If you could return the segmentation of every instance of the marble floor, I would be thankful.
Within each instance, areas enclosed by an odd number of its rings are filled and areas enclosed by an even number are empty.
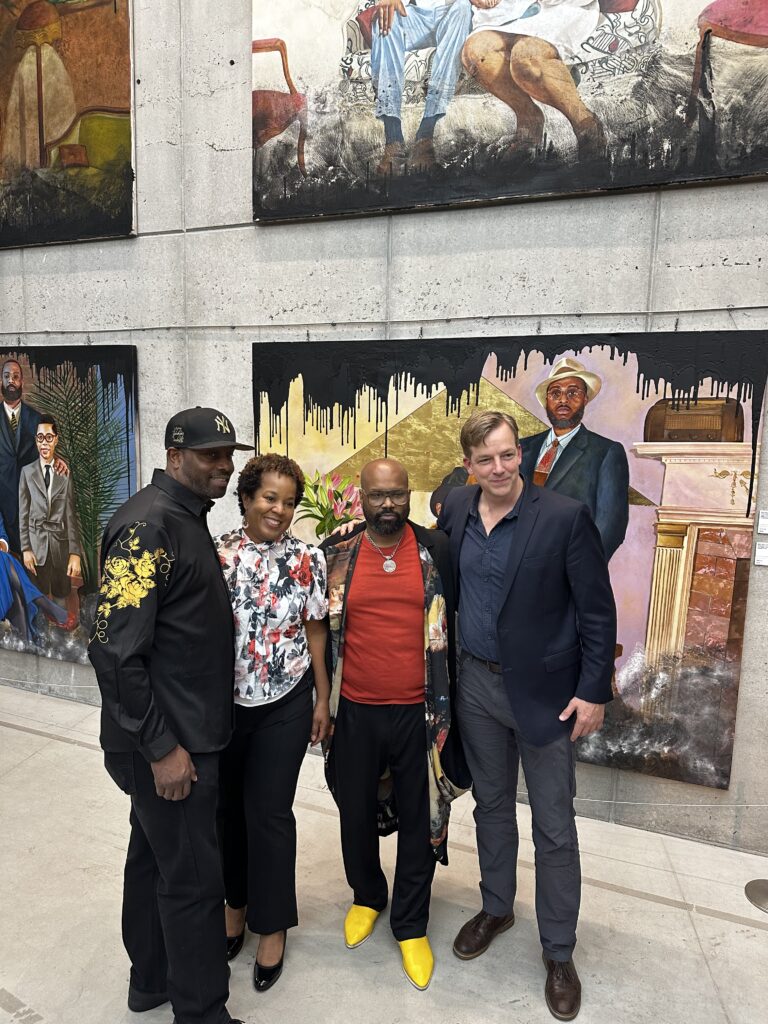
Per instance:
[[[0,685],[0,1024],[171,1024],[169,1005],[137,1016],[125,1008],[128,968],[120,937],[121,871],[127,837],[128,802],[104,773],[98,742],[97,709]],[[470,796],[454,805],[449,868],[438,867],[433,892],[430,936],[437,961],[433,981],[426,993],[413,990],[401,972],[399,953],[384,915],[370,941],[353,952],[344,947],[340,928],[350,897],[342,873],[335,807],[323,783],[321,759],[306,757],[297,798],[300,927],[290,934],[284,976],[270,992],[256,996],[250,984],[256,941],[252,936],[232,966],[230,1012],[248,1022],[351,1022],[355,1024],[544,1024],[551,1019],[543,1000],[544,975],[535,927],[533,849],[529,838],[522,839],[516,925],[478,959],[463,964],[450,951],[457,928],[478,909],[477,866]],[[588,819],[579,819],[584,885],[576,961],[583,983],[582,1024],[756,1024],[765,1017],[768,994],[768,916],[749,905],[743,894],[744,884],[753,877],[768,877],[768,859]],[[395,840],[383,841],[383,861],[391,879]],[[530,836],[529,808],[520,805],[521,834]]]

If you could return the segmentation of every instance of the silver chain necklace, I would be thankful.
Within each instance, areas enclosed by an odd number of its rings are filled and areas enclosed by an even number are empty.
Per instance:
[[[384,572],[388,574],[395,572],[397,568],[397,564],[394,557],[398,549],[404,538],[404,534],[402,535],[394,549],[389,555],[385,554],[375,542],[374,543],[366,530],[365,536],[374,549],[380,554],[383,559],[383,563],[382,567]]]

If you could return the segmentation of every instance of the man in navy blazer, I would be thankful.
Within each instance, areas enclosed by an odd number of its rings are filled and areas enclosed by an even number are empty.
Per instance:
[[[2,365],[2,380],[0,386],[3,401],[0,405],[0,512],[5,522],[10,550],[17,555],[21,555],[19,528],[19,487],[22,468],[36,461],[38,457],[35,436],[41,413],[22,400],[23,390],[23,377],[21,365],[14,359],[6,359]],[[61,457],[56,457],[53,464],[55,474],[66,477],[70,473],[67,465]]]
[[[23,381],[21,366],[15,359],[7,359],[2,366],[2,392],[3,402],[0,411],[0,513],[4,519],[11,551],[20,555],[18,494],[20,477],[22,467],[34,462],[38,457],[35,435],[40,416],[36,410],[22,401]]]
[[[588,430],[582,422],[585,407],[600,391],[602,382],[597,375],[589,371],[577,360],[567,357],[557,363],[549,377],[536,386],[536,395],[552,425],[549,430],[521,439],[522,457],[521,472],[524,478],[582,502],[588,506],[598,528],[608,561],[624,540],[629,518],[629,471],[626,452],[620,443]],[[543,459],[545,471],[538,480],[536,470]]]
[[[518,841],[516,806],[518,767],[522,761],[530,800],[536,856],[536,910],[547,975],[545,998],[552,1015],[570,1021],[579,1012],[581,987],[572,959],[580,899],[579,848],[574,818],[575,760],[573,741],[602,727],[605,703],[610,701],[616,631],[616,615],[605,553],[590,511],[584,504],[534,484],[520,474],[521,452],[515,419],[501,412],[474,412],[460,432],[465,466],[479,484],[452,489],[445,499],[437,525],[449,534],[459,589],[460,668],[456,711],[472,776],[483,907],[457,934],[453,951],[463,960],[483,954],[495,936],[513,925]]]

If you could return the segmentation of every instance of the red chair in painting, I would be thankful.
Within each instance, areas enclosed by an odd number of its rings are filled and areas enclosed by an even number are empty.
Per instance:
[[[713,37],[744,45],[768,48],[768,4],[759,0],[716,0],[703,10],[698,20],[700,38],[697,46],[692,88],[687,111],[687,120],[689,124],[694,120],[704,84],[702,78],[708,66],[711,41]]]
[[[304,149],[307,129],[307,103],[306,96],[298,91],[291,77],[289,70],[286,43],[282,39],[274,38],[252,41],[252,53],[279,52],[281,57],[283,72],[289,92],[274,90],[253,90],[252,95],[252,116],[253,148],[257,149],[273,138],[281,134],[296,121],[299,125],[299,133],[297,146],[297,161],[301,173],[306,176]]]

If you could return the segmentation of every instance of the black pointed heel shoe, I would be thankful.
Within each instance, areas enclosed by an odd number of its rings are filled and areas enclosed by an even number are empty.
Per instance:
[[[233,937],[227,936],[227,961],[232,961],[239,953],[243,948],[245,937],[245,924],[242,931],[239,935]]]
[[[278,963],[269,967],[261,966],[256,959],[254,964],[253,981],[254,987],[257,992],[265,992],[275,984],[282,973],[285,956],[285,951],[287,943],[287,930],[284,936],[284,944],[283,953]]]

